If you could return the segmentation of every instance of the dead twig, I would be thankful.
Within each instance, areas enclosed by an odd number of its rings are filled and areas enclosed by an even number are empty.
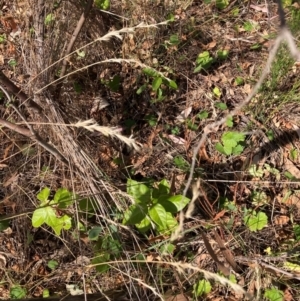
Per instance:
[[[68,60],[68,56],[70,53],[81,29],[83,25],[86,20],[89,13],[92,7],[94,1],[92,0],[88,0],[84,11],[81,16],[73,33],[70,41],[67,48],[64,59],[63,58],[62,68],[60,73],[60,77],[63,77],[65,74]]]

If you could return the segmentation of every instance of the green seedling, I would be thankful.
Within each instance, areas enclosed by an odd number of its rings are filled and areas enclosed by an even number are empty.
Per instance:
[[[218,98],[220,98],[222,95],[222,93],[218,87],[214,87],[213,90],[213,94]]]
[[[264,295],[265,298],[269,301],[283,301],[284,299],[284,292],[275,288],[271,288],[273,289],[266,289]]]
[[[234,82],[236,86],[240,86],[244,84],[244,79],[242,77],[238,77],[234,80],[236,81]]]
[[[225,132],[222,136],[221,141],[222,139],[222,144],[217,142],[216,146],[216,150],[225,155],[238,155],[242,153],[244,149],[244,147],[245,135],[241,133],[235,132]]]
[[[223,111],[228,109],[227,105],[225,103],[221,102],[218,102],[214,104],[216,108],[218,108]]]
[[[175,166],[180,169],[184,171],[188,171],[190,167],[189,163],[180,155],[179,155],[175,157],[174,157],[173,161]]]
[[[128,225],[135,225],[138,230],[142,233],[146,233],[148,230],[153,229],[159,234],[168,233],[176,227],[178,223],[173,215],[180,211],[189,203],[190,199],[180,195],[171,196],[170,191],[170,185],[165,179],[160,182],[156,188],[151,185],[147,185],[130,179],[127,180],[127,193],[132,196],[134,200],[134,204],[129,207],[124,214],[123,224]]]
[[[55,270],[57,268],[58,264],[59,263],[55,260],[51,260],[49,261],[48,261],[47,265],[51,270]]]
[[[196,68],[194,69],[194,73],[200,72],[200,71],[209,69],[209,68],[215,60],[213,57],[211,57],[209,52],[207,51],[203,51],[205,52],[200,53],[197,58],[196,61]]]
[[[263,212],[257,212],[253,210],[245,210],[244,218],[243,219],[245,224],[249,229],[250,231],[255,232],[262,229],[267,226],[268,222],[268,220],[267,215]]]
[[[108,10],[110,6],[110,0],[94,0],[94,3],[97,8],[103,10]]]
[[[207,111],[203,111],[198,114],[197,113],[197,117],[201,120],[204,120],[208,118],[209,115]]]
[[[0,44],[4,43],[6,40],[6,34],[2,34],[1,36],[0,34]]]
[[[217,53],[217,58],[220,60],[224,60],[228,58],[229,52],[228,50],[218,50]]]
[[[10,298],[13,299],[23,299],[25,298],[27,293],[26,289],[21,287],[22,286],[17,285],[15,286],[13,286],[10,290]]]
[[[61,188],[57,190],[52,200],[49,200],[50,193],[50,189],[46,186],[42,191],[37,194],[37,198],[40,202],[40,206],[34,212],[32,218],[32,225],[37,228],[41,226],[45,223],[53,229],[56,235],[60,235],[62,229],[69,230],[71,227],[71,218],[68,214],[63,214],[62,211],[72,204],[73,204],[74,200],[74,195],[65,188]]]
[[[210,293],[212,288],[210,282],[207,280],[204,279],[199,281],[193,286],[193,293],[196,298],[207,294]]]
[[[51,24],[53,21],[54,23],[55,18],[54,14],[50,13],[51,14],[48,14],[45,18],[44,24],[47,26]]]

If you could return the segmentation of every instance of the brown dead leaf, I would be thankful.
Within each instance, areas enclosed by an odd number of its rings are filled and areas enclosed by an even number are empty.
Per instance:
[[[290,219],[289,218],[288,216],[283,215],[281,216],[275,216],[274,219],[274,223],[277,225],[284,225],[288,223]]]
[[[210,42],[210,43],[206,45],[207,49],[213,49],[216,45],[216,41],[214,41]]]
[[[298,179],[300,179],[300,171],[295,165],[292,161],[287,158],[285,158],[284,163],[284,167],[286,170],[287,171],[291,173],[292,175]]]

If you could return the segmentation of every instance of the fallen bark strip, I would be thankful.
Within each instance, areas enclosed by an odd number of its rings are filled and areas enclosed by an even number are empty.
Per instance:
[[[11,94],[20,99],[21,103],[25,105],[27,107],[29,107],[33,109],[37,112],[41,114],[43,111],[43,109],[35,102],[30,98],[19,88],[8,78],[6,76],[2,71],[1,69],[0,71],[0,84]]]

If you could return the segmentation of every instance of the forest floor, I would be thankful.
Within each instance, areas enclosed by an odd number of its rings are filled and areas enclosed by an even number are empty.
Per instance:
[[[0,299],[33,297],[102,292],[110,300],[242,300],[253,297],[257,300],[300,300],[300,261],[299,257],[300,227],[300,149],[299,62],[294,61],[285,44],[281,45],[269,74],[256,95],[233,117],[228,113],[245,100],[259,79],[278,33],[279,23],[276,4],[263,1],[159,1],[100,1],[0,0],[0,142]],[[300,5],[286,0],[284,6],[288,25],[297,44],[300,30]],[[225,123],[209,133],[203,146],[194,154],[206,126],[227,116]],[[180,236],[174,238],[174,232],[183,220]],[[191,173],[193,179],[189,189],[185,189]]]

